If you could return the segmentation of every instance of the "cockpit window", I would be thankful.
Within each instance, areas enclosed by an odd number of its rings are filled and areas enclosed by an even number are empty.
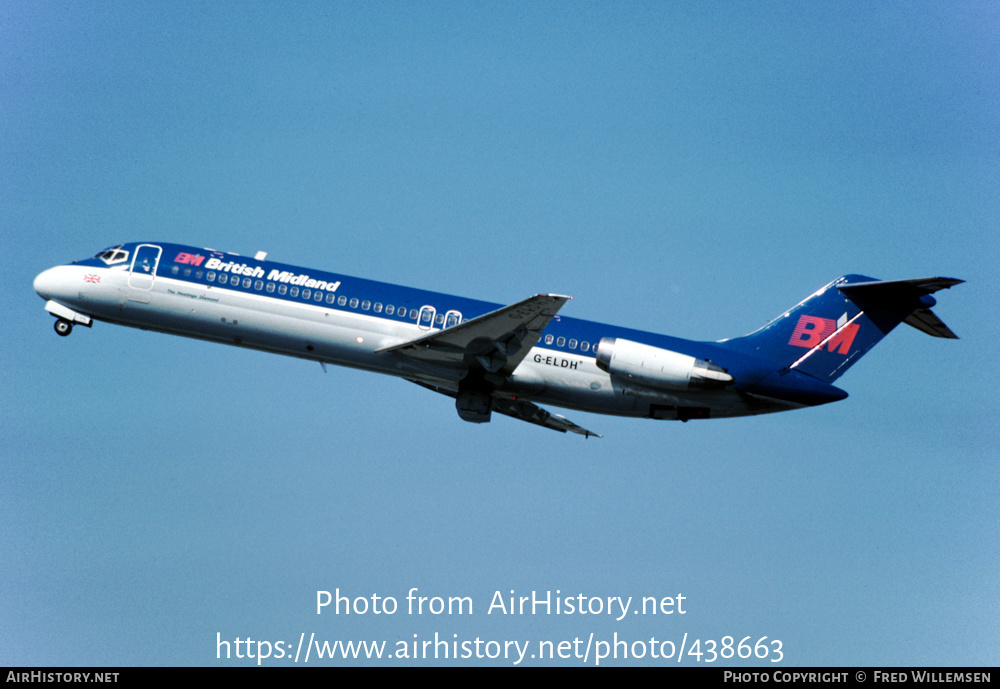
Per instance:
[[[104,262],[109,265],[115,264],[127,261],[129,255],[128,251],[123,250],[121,245],[106,249],[97,254],[95,258],[101,259]]]

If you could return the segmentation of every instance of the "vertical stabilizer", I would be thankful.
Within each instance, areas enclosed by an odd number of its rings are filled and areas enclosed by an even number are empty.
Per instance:
[[[803,373],[826,383],[834,381],[900,323],[904,322],[934,336],[955,338],[954,334],[929,308],[936,303],[931,293],[963,282],[952,278],[927,278],[897,281],[880,281],[860,275],[846,275],[830,283],[784,314],[757,331],[746,336],[724,341],[719,345],[775,362],[778,366]]]

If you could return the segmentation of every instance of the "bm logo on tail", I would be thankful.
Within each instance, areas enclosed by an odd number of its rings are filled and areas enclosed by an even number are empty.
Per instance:
[[[825,344],[828,351],[837,352],[843,355],[848,354],[858,331],[860,327],[858,323],[848,323],[846,312],[838,322],[831,319],[806,315],[801,315],[788,344],[809,349],[821,347]]]

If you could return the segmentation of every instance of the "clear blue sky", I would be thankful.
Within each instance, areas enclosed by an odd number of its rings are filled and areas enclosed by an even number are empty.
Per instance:
[[[0,6],[0,229],[5,255],[0,405],[0,665],[215,664],[217,637],[296,642],[302,633],[329,640],[502,640],[625,639],[781,639],[785,665],[996,665],[1000,634],[997,316],[1000,200],[1000,10],[995,3],[57,3],[13,1]],[[963,339],[945,342],[902,326],[838,382],[852,397],[835,405],[772,416],[682,424],[565,413],[605,438],[585,441],[500,417],[481,427],[459,421],[451,401],[400,380],[103,324],[58,339],[30,284],[36,272],[131,239],[173,241],[249,254],[264,249],[276,260],[505,303],[546,291],[573,295],[565,314],[697,339],[719,339],[751,331],[838,275],[856,272],[887,279],[945,275],[969,281],[940,295],[939,314]],[[685,596],[685,616],[487,616],[494,591],[594,596]],[[353,596],[457,596],[472,597],[473,615],[316,616],[316,591],[338,589]]]

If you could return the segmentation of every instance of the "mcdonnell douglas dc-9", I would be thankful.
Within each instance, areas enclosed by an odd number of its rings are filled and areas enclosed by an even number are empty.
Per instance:
[[[69,335],[75,324],[90,327],[95,320],[292,356],[397,376],[454,399],[458,414],[465,421],[484,424],[495,412],[562,432],[597,435],[538,404],[603,414],[679,421],[752,415],[814,406],[844,399],[848,393],[831,384],[897,325],[903,322],[935,337],[957,337],[930,309],[937,302],[930,294],[963,281],[940,277],[887,281],[856,275],[839,277],[760,329],[745,336],[713,342],[692,341],[557,315],[570,297],[543,293],[506,306],[273,262],[262,251],[251,257],[166,243],[128,243],[103,250],[94,257],[44,270],[33,282],[61,336]]]

